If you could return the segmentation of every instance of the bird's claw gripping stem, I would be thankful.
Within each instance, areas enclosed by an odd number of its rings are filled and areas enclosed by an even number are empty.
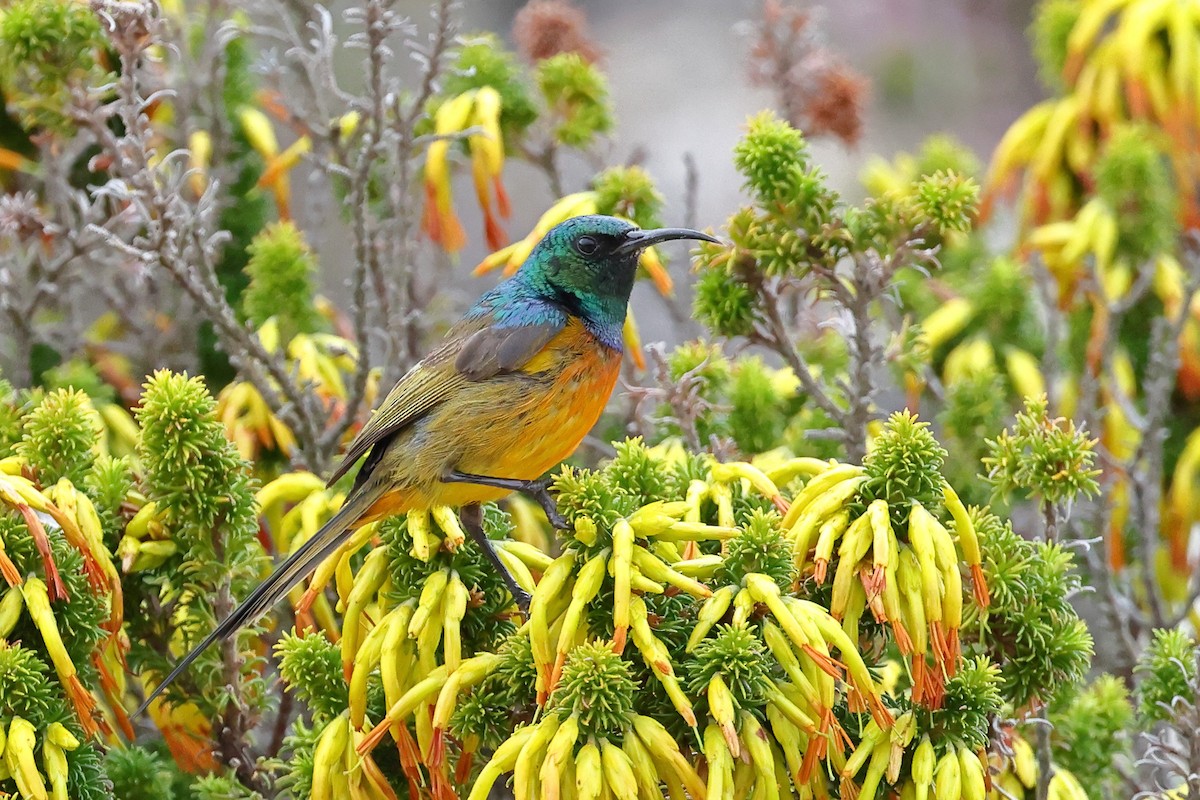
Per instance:
[[[551,482],[547,479],[530,482],[528,488],[522,491],[538,503],[543,510],[552,526],[558,530],[568,530],[571,526],[558,510],[556,502],[547,490]]]
[[[523,493],[538,503],[545,513],[551,525],[558,530],[568,530],[570,526],[558,510],[556,502],[548,491],[550,479],[526,480],[503,478],[451,471],[441,480],[445,482],[460,483],[469,483]]]

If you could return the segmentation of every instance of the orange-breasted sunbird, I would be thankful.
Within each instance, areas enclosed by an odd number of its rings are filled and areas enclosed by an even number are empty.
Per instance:
[[[680,228],[644,230],[614,216],[588,215],[568,219],[549,231],[513,276],[482,296],[433,351],[401,378],[357,436],[328,482],[334,483],[365,454],[366,458],[342,507],[331,520],[294,552],[193,650],[186,655],[146,701],[144,708],[187,668],[205,648],[257,619],[342,545],[354,529],[389,515],[438,506],[459,507],[464,528],[503,577],[517,604],[527,611],[528,595],[519,588],[497,558],[483,530],[481,503],[497,500],[514,491],[527,493],[541,504],[553,525],[565,525],[541,476],[573,452],[599,418],[615,386],[622,358],[622,332],[640,254],[649,246],[676,239],[719,241],[703,232]]]

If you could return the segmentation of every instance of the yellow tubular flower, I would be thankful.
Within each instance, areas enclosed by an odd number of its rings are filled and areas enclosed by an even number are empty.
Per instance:
[[[68,767],[66,756],[62,748],[48,740],[44,740],[42,744],[43,765],[46,777],[49,781],[51,789],[50,794],[51,800],[69,800],[67,789]]]
[[[647,369],[640,336],[633,313],[627,313],[623,327],[622,335],[626,353],[628,354],[634,365],[639,371]]]
[[[278,142],[270,119],[259,109],[243,105],[238,111],[238,116],[244,134],[249,144],[265,161],[270,162],[279,152]]]
[[[0,600],[0,638],[6,638],[19,621],[24,607],[24,600],[22,590],[18,585],[9,588]]]
[[[935,350],[960,333],[971,320],[975,312],[973,304],[965,298],[955,297],[945,302],[929,315],[921,324],[925,340],[930,350]]]
[[[78,678],[75,667],[61,638],[50,603],[47,586],[42,580],[36,577],[30,577],[21,586],[27,610],[42,636],[53,665],[66,693],[73,705],[86,734],[91,737],[99,730],[92,713],[96,707],[96,700]]]
[[[526,726],[519,729],[496,749],[476,780],[468,796],[468,800],[486,800],[495,782],[503,775],[512,770],[521,752],[533,734],[537,726]]]
[[[194,170],[188,179],[193,192],[198,196],[202,195],[208,184],[207,174],[212,154],[212,142],[210,134],[205,131],[195,131],[188,137],[189,161],[189,169]]]
[[[522,264],[539,241],[556,225],[570,218],[596,213],[595,191],[585,191],[564,196],[553,204],[539,219],[529,234],[521,240],[493,254],[476,266],[473,274],[479,276],[503,266],[505,277],[512,275]]]
[[[49,800],[44,778],[37,768],[34,754],[37,744],[36,730],[30,722],[20,717],[14,716],[9,724],[4,752],[5,764],[21,796],[27,800]]]

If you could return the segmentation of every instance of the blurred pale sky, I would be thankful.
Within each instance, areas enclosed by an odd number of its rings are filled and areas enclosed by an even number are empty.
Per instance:
[[[844,0],[816,7],[818,28],[827,45],[871,82],[863,139],[853,151],[832,140],[816,141],[813,151],[839,190],[858,197],[857,176],[868,156],[916,147],[928,134],[948,130],[980,153],[983,160],[1010,122],[1041,95],[1025,35],[1030,3],[975,0]],[[723,220],[738,201],[738,178],[731,164],[731,152],[747,116],[773,104],[771,91],[748,85],[745,61],[750,42],[740,23],[757,15],[761,4],[751,1],[596,0],[576,3],[588,14],[595,40],[604,51],[603,67],[609,79],[618,119],[610,160],[621,161],[637,146],[647,150],[647,165],[670,202],[678,204],[683,191],[682,153],[691,152],[701,169],[700,216],[703,222]],[[521,2],[465,3],[465,29],[489,28],[507,34]]]

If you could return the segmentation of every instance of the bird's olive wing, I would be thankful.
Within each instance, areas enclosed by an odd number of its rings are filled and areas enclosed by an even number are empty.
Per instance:
[[[543,349],[565,326],[565,320],[556,320],[535,324],[501,327],[495,326],[484,327],[467,338],[455,360],[456,370],[471,381],[484,380],[493,376],[518,370]]]
[[[496,375],[517,370],[539,352],[566,324],[565,314],[563,319],[527,325],[496,326],[489,318],[462,321],[451,329],[443,343],[400,379],[348,448],[346,454],[329,479],[329,486],[339,479],[376,444],[399,432],[471,382],[485,380]]]

